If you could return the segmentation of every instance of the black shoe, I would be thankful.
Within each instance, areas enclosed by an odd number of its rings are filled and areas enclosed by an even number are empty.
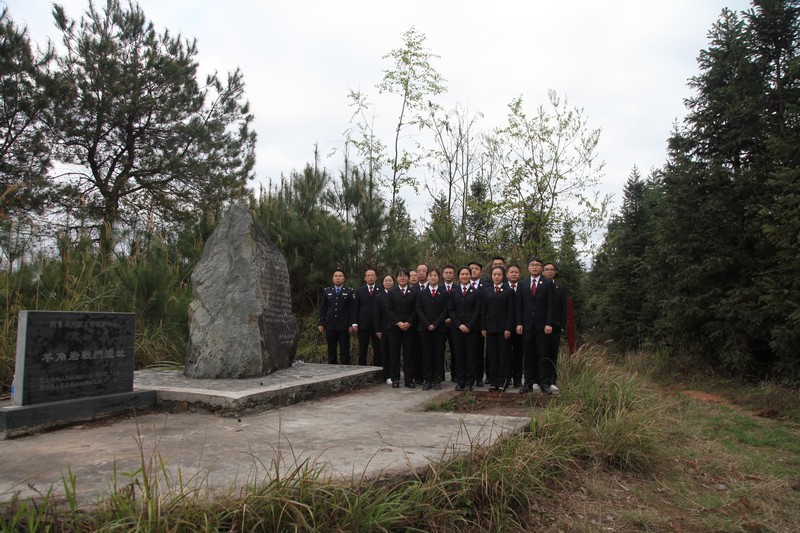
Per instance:
[[[520,394],[527,394],[531,392],[532,390],[531,386],[529,385],[525,385],[521,387],[519,391]]]
[[[393,382],[392,384],[392,388],[400,388],[400,383],[398,382]]]
[[[521,380],[514,380],[513,383],[513,387],[516,388],[520,388],[522,385]]]
[[[415,388],[415,384],[412,382],[406,382],[405,385],[406,388]]]
[[[455,391],[461,392],[459,391],[464,391],[465,389],[464,385],[460,384],[457,384],[455,388]]]
[[[434,390],[441,390],[441,383],[437,382],[433,385]]]
[[[473,386],[471,385],[467,387],[469,388],[468,389],[469,391],[473,391]]]
[[[484,382],[483,381],[479,379],[475,384],[476,387],[482,387],[484,386]]]
[[[423,384],[422,389],[423,391],[427,391],[431,389],[431,384],[426,382],[426,383]]]
[[[496,386],[492,386],[488,389],[490,393],[491,392],[499,392],[500,390],[500,388]]]

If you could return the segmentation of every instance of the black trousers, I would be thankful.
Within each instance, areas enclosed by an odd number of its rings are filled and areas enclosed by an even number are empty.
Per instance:
[[[447,334],[442,332],[419,331],[419,338],[422,357],[424,381],[431,383],[441,383],[444,372],[444,353]]]
[[[390,376],[393,382],[400,383],[400,369],[401,351],[402,353],[402,363],[404,378],[407,384],[413,382],[412,369],[412,354],[414,349],[414,338],[416,335],[416,331],[410,330],[404,331],[392,326],[389,332],[390,352],[391,361],[390,370]]]
[[[448,328],[447,339],[447,345],[449,348],[450,359],[450,363],[451,381],[455,382],[456,370],[456,362],[454,345],[453,338],[454,332]],[[442,375],[442,381],[444,381],[444,375]]]
[[[350,365],[350,334],[346,331],[331,331],[326,329],[327,350],[328,362],[330,364],[337,364],[337,347],[338,349],[342,365]]]
[[[523,362],[525,381],[525,385],[537,384],[541,385],[541,368],[542,362],[547,355],[547,337],[542,328],[537,327],[534,331],[528,330],[524,330],[523,335],[523,342],[524,358]]]
[[[380,343],[382,354],[383,378],[384,380],[391,379],[391,365],[390,342],[390,336],[387,329],[382,332],[382,338],[380,339]]]
[[[485,360],[486,362],[486,347],[485,338],[480,334],[476,336],[476,353],[475,376],[475,381],[483,381],[484,376],[486,369]]]
[[[368,349],[370,341],[372,343],[373,355],[372,366],[382,366],[382,354],[380,346],[380,340],[377,336],[375,331],[371,328],[363,329],[359,327],[358,332],[359,348],[358,365],[365,366],[368,362]]]
[[[487,383],[493,386],[499,387],[503,387],[510,373],[510,339],[505,339],[503,333],[488,333],[486,339],[486,369]]]
[[[471,331],[465,334],[458,330],[453,330],[454,355],[456,364],[456,381],[459,385],[466,386],[472,386],[475,382],[477,353],[477,343],[476,336],[482,337],[479,331]]]
[[[513,332],[510,341],[510,366],[509,370],[510,374],[506,377],[512,380],[514,384],[522,385],[523,357],[523,335],[519,335],[515,332]]]

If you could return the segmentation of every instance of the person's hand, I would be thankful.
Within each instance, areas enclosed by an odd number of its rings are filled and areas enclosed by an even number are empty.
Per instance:
[[[324,333],[324,326],[320,325],[319,327],[318,325],[318,330],[320,333]]]
[[[429,325],[427,329],[432,332],[433,331],[436,329],[434,325],[432,324],[430,325]]]
[[[465,334],[470,332],[470,329],[465,325],[463,324],[459,326],[459,330],[463,333],[465,333]]]
[[[481,332],[483,337],[486,337],[487,335],[487,330],[482,330],[482,332]]]
[[[516,327],[516,331],[518,335],[522,335],[523,333],[523,326],[519,325]]]
[[[551,334],[553,330],[553,329],[550,325],[544,327],[544,333],[547,334]]]
[[[382,332],[376,332],[376,334],[377,338],[382,340]]]
[[[504,337],[505,339],[509,339],[511,336],[512,331],[506,330],[504,332]]]

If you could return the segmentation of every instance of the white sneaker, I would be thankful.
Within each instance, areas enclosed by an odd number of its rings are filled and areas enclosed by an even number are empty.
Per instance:
[[[385,380],[387,385],[391,385],[392,384],[392,380],[393,379],[389,378]]]
[[[534,393],[541,393],[542,391],[540,386],[539,385],[534,383],[531,388],[531,392]]]
[[[554,395],[560,394],[559,393],[560,391],[558,387],[554,384],[548,388],[548,393]]]

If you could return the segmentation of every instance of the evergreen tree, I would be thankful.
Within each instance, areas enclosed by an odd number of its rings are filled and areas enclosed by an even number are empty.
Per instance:
[[[62,6],[55,5],[53,12],[57,27],[62,31],[65,51],[58,59],[58,78],[63,96],[58,104],[52,131],[56,134],[58,159],[72,168],[66,175],[73,203],[100,222],[100,245],[106,255],[113,249],[114,229],[119,222],[145,214],[155,214],[162,220],[174,220],[193,210],[215,207],[231,198],[244,196],[245,182],[253,176],[255,134],[248,128],[252,120],[247,103],[243,101],[244,86],[242,74],[237,70],[222,81],[216,74],[207,77],[202,85],[197,78],[196,43],[165,31],[159,35],[136,4],[123,8],[118,0],[109,0],[101,13],[92,2],[80,23],[68,18]]]
[[[10,16],[7,9],[0,11],[0,221],[39,211],[43,206],[48,190],[47,173],[50,166],[50,149],[44,125],[53,95],[51,85],[47,83],[48,69],[53,53],[51,47],[41,53],[34,52],[26,30],[18,28]]]

